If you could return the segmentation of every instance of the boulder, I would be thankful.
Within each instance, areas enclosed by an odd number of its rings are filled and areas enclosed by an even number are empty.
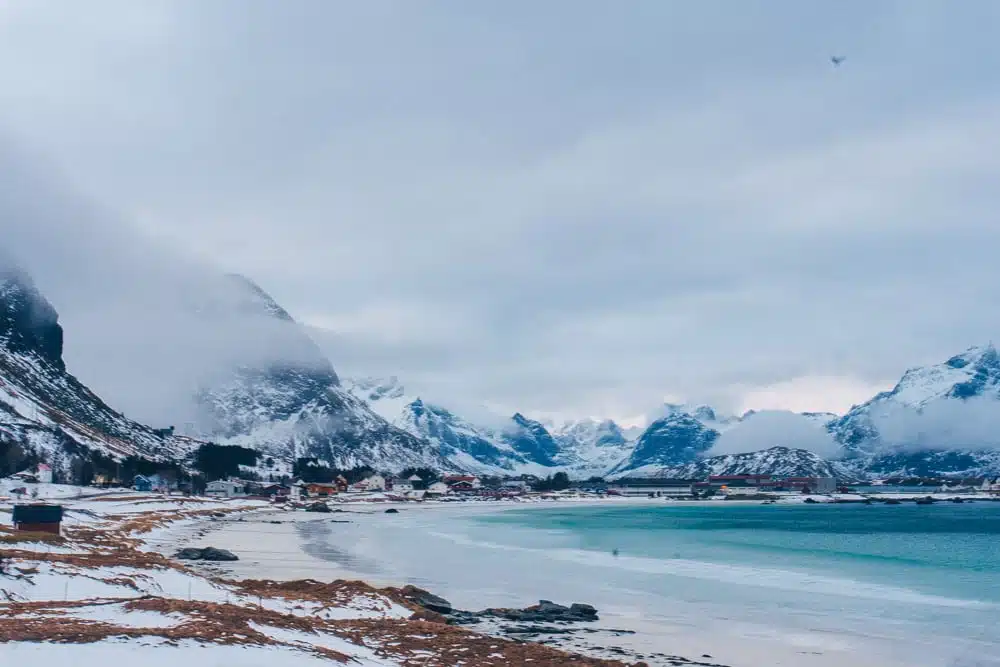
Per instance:
[[[450,602],[425,590],[409,585],[400,590],[400,594],[407,600],[427,610],[443,615],[447,615],[453,613],[453,608]]]
[[[212,547],[208,547],[202,550],[201,559],[208,561],[238,561],[239,559],[236,555],[229,551]]]
[[[390,508],[385,510],[386,515],[387,514],[398,514],[399,510],[394,508]]]
[[[225,561],[236,561],[240,559],[234,554],[226,550],[219,549],[212,547],[200,548],[185,548],[178,551],[175,555],[176,558],[186,560]]]
[[[326,503],[322,502],[314,502],[306,507],[304,511],[311,512],[330,513],[331,510]]]

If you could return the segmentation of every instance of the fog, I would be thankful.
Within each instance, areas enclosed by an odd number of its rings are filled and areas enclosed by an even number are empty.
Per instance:
[[[3,240],[2,262],[14,264],[30,275],[40,291],[58,311],[65,331],[65,357],[68,369],[115,408],[140,421],[154,425],[175,424],[180,428],[198,418],[191,399],[200,388],[219,382],[237,365],[258,367],[280,362],[327,368],[325,359],[292,323],[265,315],[255,293],[208,262],[200,261],[146,235],[114,213],[77,194],[53,165],[27,152],[6,138],[0,138],[0,236]]]
[[[891,403],[871,413],[872,419],[881,436],[881,446],[891,450],[940,449],[977,449],[1000,448],[1000,412],[996,396],[979,396],[965,400],[951,399],[932,402],[920,409]]]
[[[734,454],[757,451],[776,446],[781,446],[806,450],[826,458],[834,458],[840,453],[840,447],[821,424],[802,415],[786,411],[761,411],[752,414],[735,426],[722,433],[708,455]]]

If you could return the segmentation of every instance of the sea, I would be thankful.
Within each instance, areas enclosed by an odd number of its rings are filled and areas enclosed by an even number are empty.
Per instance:
[[[511,509],[474,507],[406,511],[359,524],[352,532],[322,530],[305,534],[304,550],[317,557],[338,559],[364,578],[389,583],[412,583],[443,595],[459,608],[523,607],[543,598],[563,603],[586,602],[600,609],[603,627],[630,631],[618,638],[638,653],[679,655],[734,667],[820,666],[837,665],[892,667],[1000,667],[1000,503],[869,505],[766,505],[733,503],[663,504],[553,504]]]

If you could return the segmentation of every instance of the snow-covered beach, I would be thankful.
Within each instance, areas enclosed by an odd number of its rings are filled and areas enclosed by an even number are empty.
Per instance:
[[[686,506],[691,507],[758,507],[761,503],[674,503],[633,498],[596,502],[365,504],[344,504],[333,514],[271,511],[248,514],[242,518],[181,527],[159,542],[166,549],[176,544],[211,545],[240,552],[240,562],[206,566],[240,577],[277,579],[361,579],[377,586],[416,585],[448,598],[457,608],[475,610],[487,607],[523,607],[542,599],[595,604],[601,621],[573,631],[538,635],[532,639],[595,656],[643,660],[651,665],[672,664],[667,655],[695,663],[722,664],[737,667],[822,667],[849,664],[865,667],[936,667],[948,664],[944,655],[966,650],[943,645],[944,640],[910,634],[915,626],[904,622],[866,625],[856,617],[867,609],[878,609],[885,599],[930,610],[965,605],[964,601],[924,595],[903,586],[866,584],[843,577],[818,576],[779,567],[722,566],[691,559],[657,560],[626,554],[618,556],[560,546],[560,531],[516,530],[515,536],[498,526],[495,532],[468,532],[470,520],[524,510],[542,512],[581,508]],[[812,594],[831,602],[798,618],[775,615],[755,601]],[[642,584],[663,579],[694,583],[665,598],[641,589]],[[728,580],[732,599],[706,602],[695,588],[700,585],[723,591]],[[845,595],[845,618],[835,620],[838,594]],[[755,580],[759,588],[742,593],[741,585]],[[496,631],[487,624],[481,630]]]
[[[219,500],[122,493],[81,493],[70,489],[42,488],[40,496],[58,499],[64,510],[60,536],[23,532],[9,528],[9,520],[0,520],[0,665],[26,659],[35,664],[61,664],[71,652],[77,664],[97,665],[141,651],[143,664],[175,664],[179,659],[194,667],[214,667],[222,662],[244,665],[302,665],[344,663],[366,667],[481,665],[592,665],[596,667],[621,667],[624,662],[595,660],[537,645],[492,637],[441,623],[413,603],[405,590],[376,588],[365,583],[320,576],[320,580],[276,582],[221,575],[172,557],[177,549],[155,547],[182,543],[179,537],[217,522],[236,526],[238,518],[268,513],[268,503],[254,500]],[[0,498],[0,518],[12,508]],[[271,541],[258,538],[258,548],[265,550]],[[253,575],[267,574],[257,566]]]
[[[947,667],[960,664],[993,665],[980,657],[995,647],[995,638],[973,636],[976,621],[984,612],[957,590],[953,598],[889,580],[867,583],[849,572],[821,574],[782,562],[748,564],[702,555],[667,532],[656,538],[676,543],[677,554],[664,559],[642,554],[641,547],[625,540],[620,554],[580,543],[565,521],[611,512],[641,514],[678,510],[693,517],[725,511],[730,523],[744,511],[767,517],[792,511],[824,513],[871,510],[863,505],[807,506],[798,498],[764,508],[760,502],[720,501],[683,502],[629,498],[559,501],[434,503],[330,502],[327,514],[245,499],[220,500],[106,492],[49,486],[40,494],[64,505],[64,540],[28,540],[7,528],[0,530],[5,576],[0,580],[7,623],[0,651],[6,656],[55,661],[64,649],[58,642],[84,642],[83,656],[104,656],[138,643],[199,665],[223,655],[246,655],[240,664],[256,664],[258,651],[273,651],[276,659],[322,660],[324,650],[348,655],[362,665],[409,664],[407,656],[437,655],[427,665],[527,665],[510,647],[548,646],[591,658],[650,665],[724,665],[728,667]],[[415,609],[392,592],[410,584],[446,598],[457,609],[524,608],[542,599],[595,605],[600,619],[594,622],[544,628],[489,619],[465,629],[445,626],[451,640],[395,653],[385,647],[396,642],[381,623],[409,623]],[[209,546],[230,551],[240,559],[232,562],[179,561],[172,557],[182,548]],[[499,642],[477,663],[447,652],[467,641],[473,649],[481,641]],[[200,635],[192,630],[203,613],[221,614],[231,620]],[[353,648],[351,631],[335,624],[364,623],[372,638]],[[920,616],[939,616],[940,632],[921,624]],[[952,627],[971,619],[967,643]],[[47,618],[59,618],[67,632],[54,635]],[[912,618],[891,616],[904,606],[917,610]],[[940,511],[907,505],[885,511]],[[945,505],[976,515],[978,507]],[[290,617],[317,618],[309,627]],[[427,627],[413,636],[434,635]]]

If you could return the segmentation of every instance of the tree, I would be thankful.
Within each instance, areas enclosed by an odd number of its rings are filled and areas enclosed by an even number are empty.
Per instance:
[[[255,466],[257,462],[258,452],[252,449],[231,445],[219,445],[207,443],[199,447],[195,455],[194,468],[202,472],[208,481],[240,475],[240,466]]]
[[[558,491],[568,489],[570,485],[570,481],[566,472],[558,472],[553,476],[549,476],[537,482],[533,485],[534,490],[539,491]]]

